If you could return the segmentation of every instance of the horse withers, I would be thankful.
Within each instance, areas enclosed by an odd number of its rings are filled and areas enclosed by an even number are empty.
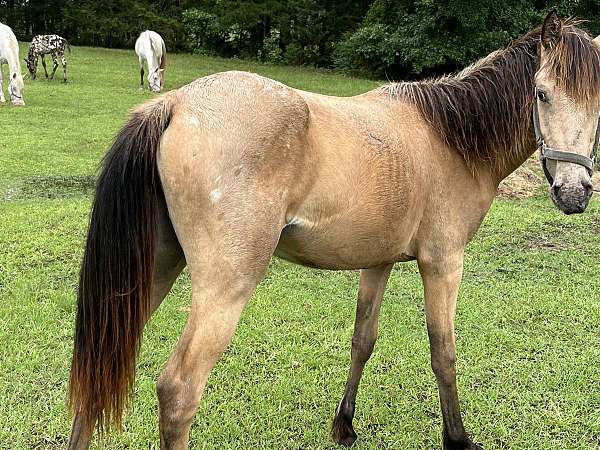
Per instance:
[[[150,90],[156,93],[160,92],[164,84],[164,73],[166,65],[166,47],[164,41],[160,35],[154,31],[146,30],[140,34],[135,44],[135,51],[138,57],[140,66],[140,89],[143,89],[144,83],[144,62],[147,66],[148,72],[148,81]]]
[[[352,424],[359,381],[376,342],[380,306],[393,264],[416,259],[424,285],[425,309],[432,368],[438,384],[443,423],[442,447],[446,450],[480,450],[464,429],[456,384],[454,318],[465,249],[491,206],[500,181],[522,164],[537,148],[533,123],[534,104],[545,145],[570,156],[571,161],[551,159],[545,163],[552,178],[552,197],[564,213],[583,212],[591,194],[587,158],[591,159],[600,109],[600,49],[584,31],[550,13],[541,28],[528,33],[504,50],[497,51],[456,75],[420,82],[389,84],[359,96],[339,98],[295,90],[272,80],[244,72],[228,72],[208,76],[138,107],[123,128],[105,158],[97,186],[80,277],[76,325],[70,383],[70,404],[75,414],[69,449],[87,449],[94,426],[105,431],[120,421],[134,382],[135,360],[146,320],[158,308],[186,263],[192,280],[192,302],[186,326],[157,383],[161,449],[188,449],[189,431],[210,371],[230,341],[246,303],[264,276],[272,254],[306,266],[338,270],[361,269],[350,367],[345,390],[336,411],[331,434],[336,443],[351,445],[358,439]]]
[[[0,104],[6,102],[3,90],[3,84],[2,65],[7,63],[9,70],[9,80],[8,89],[10,100],[14,106],[21,106],[25,104],[23,98],[24,84],[19,61],[19,53],[18,42],[11,28],[4,24],[0,23]]]
[[[52,35],[38,35],[33,38],[28,51],[28,55],[25,61],[29,71],[33,80],[35,80],[37,75],[37,70],[38,58],[41,58],[42,65],[45,73],[45,77],[52,80],[58,67],[58,60],[60,59],[63,70],[63,82],[67,83],[67,61],[65,57],[65,51],[68,49],[71,53],[71,49],[68,41],[60,36],[54,34]],[[53,62],[53,67],[51,75],[48,75],[45,59],[45,54],[50,54]]]

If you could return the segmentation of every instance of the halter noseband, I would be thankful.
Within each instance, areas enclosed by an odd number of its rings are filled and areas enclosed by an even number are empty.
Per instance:
[[[9,85],[9,93],[11,97],[11,102],[13,98],[18,98],[16,99],[22,100],[22,96],[19,96],[14,93],[14,90],[12,86],[12,81]]]
[[[553,186],[554,180],[547,168],[547,160],[559,161],[577,164],[586,168],[590,177],[595,167],[598,145],[600,140],[600,117],[599,117],[592,149],[590,157],[583,156],[575,153],[556,150],[546,144],[541,131],[539,120],[539,116],[537,94],[537,89],[536,89],[533,108],[533,120],[536,142],[540,151],[540,162],[547,180]]]

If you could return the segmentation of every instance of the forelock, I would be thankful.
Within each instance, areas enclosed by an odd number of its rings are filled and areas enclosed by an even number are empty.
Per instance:
[[[563,23],[561,36],[557,44],[551,49],[545,51],[545,58],[543,68],[552,76],[557,87],[565,91],[568,96],[580,101],[600,101],[600,49],[592,40],[588,34],[574,26],[574,22]]]

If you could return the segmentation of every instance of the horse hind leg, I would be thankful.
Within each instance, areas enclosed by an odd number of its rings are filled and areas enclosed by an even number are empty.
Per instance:
[[[372,353],[377,336],[380,307],[385,289],[393,264],[387,264],[374,268],[361,270],[360,275],[359,290],[354,331],[352,340],[351,365],[344,393],[339,405],[332,425],[331,436],[336,443],[346,446],[353,445],[357,437],[352,425],[355,409],[355,402],[359,384],[365,365]]]
[[[168,179],[178,180],[172,191],[165,185],[165,193],[172,219],[187,260],[192,282],[192,303],[186,326],[157,383],[157,393],[159,401],[159,425],[162,450],[183,450],[188,448],[189,431],[207,380],[214,365],[229,344],[244,307],[266,272],[268,264],[277,244],[284,220],[283,208],[278,208],[276,201],[272,201],[272,207],[266,208],[264,197],[253,199],[251,194],[242,189],[235,192],[228,191],[221,194],[228,197],[228,203],[218,201],[216,193],[186,192],[175,190],[175,186],[187,186],[185,172],[179,167],[173,170],[161,170],[161,179],[165,173],[169,173]],[[200,201],[201,197],[212,199],[211,204]]]
[[[50,77],[50,80],[52,80],[58,67],[58,59],[56,53],[52,53],[51,55],[53,63],[53,68],[52,73]]]
[[[225,276],[217,271],[195,271],[192,277],[193,289],[192,304],[187,323],[177,345],[157,383],[157,393],[159,401],[159,421],[161,450],[183,450],[188,448],[189,431],[205,385],[211,370],[230,342],[244,307],[255,288],[257,281],[244,277],[240,278],[231,274]],[[202,275],[202,281],[197,280]]]
[[[63,52],[61,56],[61,62],[63,69],[63,82],[66,83],[67,81],[67,62]]]
[[[169,218],[167,209],[164,199],[159,200],[155,253],[155,257],[151,309],[151,315],[160,305],[185,266],[185,259]],[[78,411],[75,415],[73,422],[70,439],[67,448],[69,450],[87,450],[90,445],[93,425],[87,424],[84,419],[84,415]]]

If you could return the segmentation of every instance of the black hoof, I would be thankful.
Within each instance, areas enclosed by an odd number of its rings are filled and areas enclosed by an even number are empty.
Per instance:
[[[468,440],[453,441],[445,440],[444,443],[443,450],[483,450],[483,448],[467,439]]]
[[[355,443],[357,439],[357,435],[353,429],[351,421],[347,421],[343,416],[337,415],[334,419],[332,426],[331,432],[331,436],[334,441],[339,444],[346,447],[350,447]]]

